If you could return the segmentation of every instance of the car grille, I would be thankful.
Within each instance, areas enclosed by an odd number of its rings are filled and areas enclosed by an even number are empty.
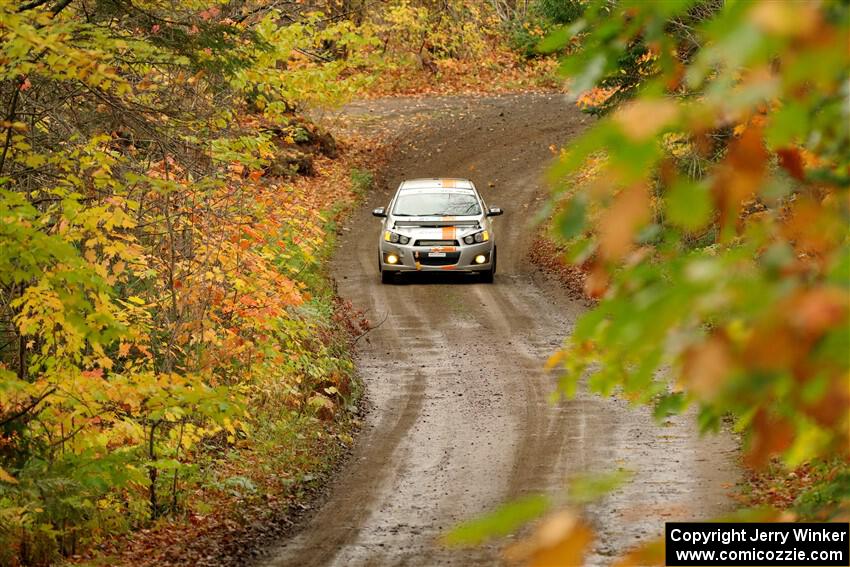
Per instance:
[[[416,246],[459,246],[459,242],[456,240],[416,240],[414,244]]]
[[[418,261],[423,265],[432,266],[443,266],[456,264],[459,259],[460,255],[459,251],[454,253],[448,253],[443,257],[428,257],[427,253],[420,253]]]

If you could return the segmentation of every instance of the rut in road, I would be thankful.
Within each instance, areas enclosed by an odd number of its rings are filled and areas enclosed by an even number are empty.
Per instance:
[[[566,336],[584,307],[535,270],[527,260],[533,215],[545,194],[542,176],[552,157],[550,145],[560,145],[582,130],[585,118],[558,95],[515,95],[486,98],[393,99],[353,105],[345,112],[360,128],[381,127],[397,131],[396,151],[383,175],[385,184],[349,222],[332,266],[341,295],[367,311],[372,321],[386,320],[369,334],[357,357],[371,409],[352,457],[331,486],[326,501],[298,533],[269,553],[264,564],[274,566],[492,565],[500,560],[498,545],[462,550],[443,550],[436,540],[449,528],[525,493],[560,491],[571,474],[626,468],[636,472],[634,481],[587,509],[598,535],[589,563],[604,564],[640,541],[661,534],[664,521],[707,518],[730,509],[729,487],[737,481],[736,442],[728,435],[700,438],[689,415],[673,419],[663,428],[653,422],[647,410],[631,408],[621,400],[586,395],[554,405],[547,401],[556,379],[543,371],[544,361]],[[376,269],[378,224],[367,211],[387,204],[393,189],[406,177],[464,176],[476,182],[489,206],[502,206],[507,212],[496,222],[499,268],[495,285],[458,274],[411,277],[399,285],[381,285]]]

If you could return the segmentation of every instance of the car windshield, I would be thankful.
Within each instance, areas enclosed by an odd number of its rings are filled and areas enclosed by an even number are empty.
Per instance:
[[[398,196],[393,214],[397,216],[459,216],[478,215],[481,211],[478,201],[474,194],[466,192],[435,191],[431,192],[403,193]]]

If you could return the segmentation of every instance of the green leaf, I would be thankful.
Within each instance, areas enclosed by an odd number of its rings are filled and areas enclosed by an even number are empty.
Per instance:
[[[586,224],[586,216],[587,200],[586,196],[580,193],[572,198],[568,203],[564,211],[559,214],[556,220],[556,226],[559,235],[567,240],[571,239],[581,234]]]
[[[806,107],[799,103],[792,101],[786,103],[774,114],[766,131],[766,140],[771,149],[777,149],[802,140],[810,127]]]
[[[670,415],[676,415],[681,413],[687,406],[686,398],[682,392],[674,392],[660,397],[656,403],[653,414],[656,420],[662,420],[666,418]]]
[[[621,468],[620,470],[601,473],[591,473],[580,475],[572,479],[568,488],[568,492],[571,500],[579,504],[585,504],[600,499],[618,488],[629,480],[632,476],[631,472]]]
[[[690,231],[695,231],[705,227],[712,217],[712,204],[707,185],[701,182],[696,182],[680,179],[671,188],[665,195],[666,214],[669,221],[675,225]]]
[[[574,26],[564,26],[555,30],[541,41],[535,49],[541,54],[552,53],[564,47],[574,35],[580,31],[582,27]]]
[[[532,495],[505,505],[492,512],[474,520],[461,524],[448,533],[443,539],[446,544],[452,546],[474,546],[494,537],[504,536],[512,533],[525,524],[543,515],[548,510],[550,503],[544,495]]]

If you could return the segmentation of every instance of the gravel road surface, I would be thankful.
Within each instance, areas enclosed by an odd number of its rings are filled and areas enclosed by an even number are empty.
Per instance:
[[[633,481],[587,509],[598,536],[588,563],[603,565],[640,541],[661,534],[664,521],[707,518],[732,508],[729,492],[738,478],[735,441],[729,434],[700,438],[691,415],[675,418],[662,427],[652,421],[647,409],[631,408],[625,401],[583,394],[571,401],[549,402],[557,377],[543,371],[544,360],[558,347],[586,306],[572,298],[527,261],[534,213],[546,195],[543,173],[553,157],[549,146],[567,143],[591,121],[558,95],[524,95],[380,100],[357,103],[345,109],[345,119],[354,129],[380,128],[392,133],[394,150],[377,188],[346,225],[332,267],[341,295],[363,309],[377,327],[359,342],[358,362],[370,409],[352,457],[338,474],[321,506],[296,534],[266,555],[265,566],[498,565],[500,543],[469,550],[443,549],[436,540],[450,528],[524,493],[562,491],[569,475],[626,468],[635,472]],[[409,277],[397,285],[381,285],[376,268],[376,242],[379,224],[368,211],[387,204],[398,183],[407,177],[470,177],[482,191],[489,206],[501,206],[507,212],[496,220],[499,267],[494,285],[461,274]]]

